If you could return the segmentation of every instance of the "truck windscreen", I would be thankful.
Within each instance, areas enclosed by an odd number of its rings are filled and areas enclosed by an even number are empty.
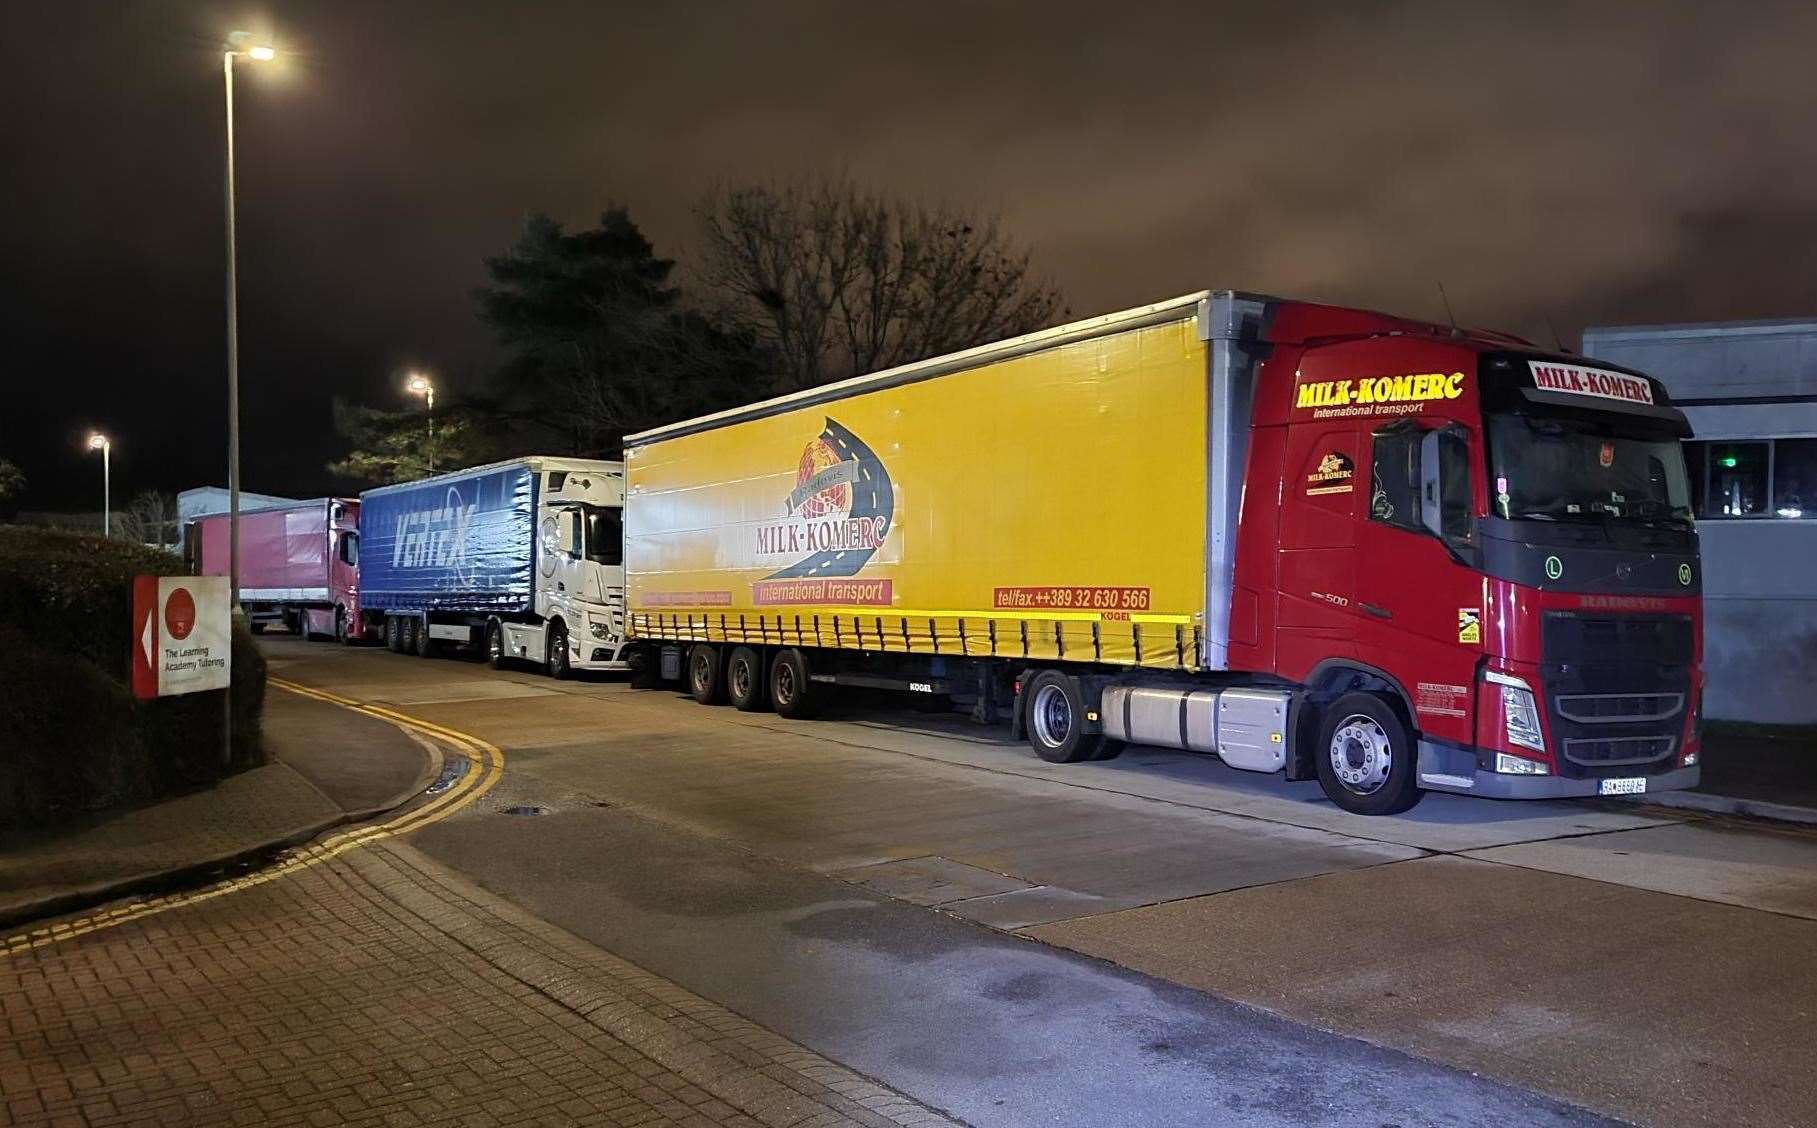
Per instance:
[[[1642,437],[1623,432],[1620,422],[1497,413],[1488,417],[1492,513],[1504,519],[1559,522],[1626,522],[1689,527],[1692,518],[1691,495],[1680,443],[1672,437]]]
[[[622,510],[616,507],[605,507],[588,504],[581,507],[585,523],[585,557],[592,562],[607,565],[619,565],[622,560]]]

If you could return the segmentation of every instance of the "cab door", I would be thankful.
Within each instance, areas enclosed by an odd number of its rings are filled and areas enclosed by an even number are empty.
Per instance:
[[[1355,620],[1360,650],[1368,662],[1397,679],[1415,703],[1417,726],[1427,734],[1464,742],[1470,741],[1469,711],[1476,662],[1482,651],[1485,585],[1476,563],[1475,518],[1481,461],[1479,438],[1454,422],[1435,427],[1417,419],[1400,419],[1367,432],[1367,508],[1358,524]]]
[[[1306,669],[1325,657],[1351,653],[1357,641],[1353,607],[1356,599],[1358,517],[1367,482],[1359,472],[1365,465],[1356,425],[1348,420],[1335,423],[1316,421],[1290,426],[1280,498],[1279,598],[1276,640],[1281,668]]]

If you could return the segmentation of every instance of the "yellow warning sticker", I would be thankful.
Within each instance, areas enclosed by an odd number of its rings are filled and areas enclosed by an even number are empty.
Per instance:
[[[1476,608],[1458,608],[1458,642],[1466,644],[1480,644],[1480,610]]]

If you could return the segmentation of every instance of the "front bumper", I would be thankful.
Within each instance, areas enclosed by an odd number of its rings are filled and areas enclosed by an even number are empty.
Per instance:
[[[1514,775],[1489,772],[1479,768],[1468,774],[1436,774],[1421,770],[1418,783],[1423,788],[1498,799],[1552,799],[1598,797],[1600,780],[1596,778],[1570,778],[1553,775]],[[1645,792],[1630,799],[1658,792],[1692,789],[1700,782],[1701,765],[1694,765],[1643,777],[1646,781]],[[1428,745],[1422,743],[1421,754],[1424,759]]]
[[[605,642],[590,639],[580,642],[577,653],[570,653],[570,668],[579,671],[614,672],[627,671],[630,667],[625,659],[626,644],[622,642]]]

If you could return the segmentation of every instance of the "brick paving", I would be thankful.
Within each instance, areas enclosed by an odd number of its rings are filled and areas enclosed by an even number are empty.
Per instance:
[[[0,1123],[104,1126],[145,1124],[414,1125],[603,1124],[787,1128],[932,1126],[952,1120],[515,908],[434,864],[408,845],[393,841],[368,846],[271,881],[0,959]]]

